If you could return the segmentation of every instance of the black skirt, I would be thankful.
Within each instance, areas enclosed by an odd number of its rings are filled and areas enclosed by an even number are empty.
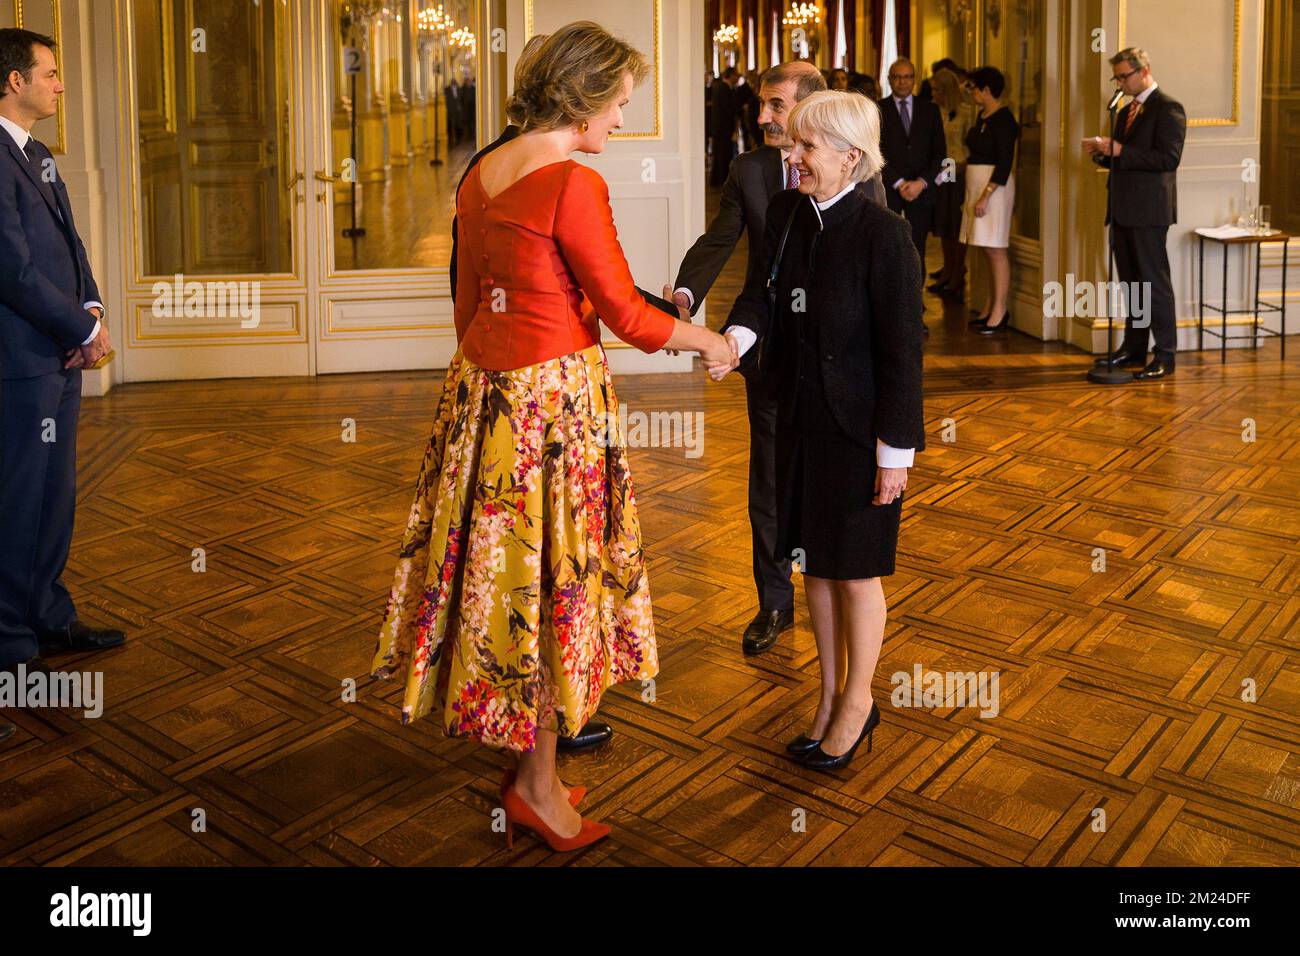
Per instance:
[[[853,441],[835,426],[818,389],[800,388],[792,421],[778,423],[777,458],[778,528],[776,558],[801,563],[803,574],[826,579],[849,580],[893,575],[904,494],[888,505],[873,505],[877,464],[876,449]]]

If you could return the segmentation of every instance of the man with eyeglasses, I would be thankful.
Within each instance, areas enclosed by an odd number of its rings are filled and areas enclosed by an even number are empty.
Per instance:
[[[889,209],[904,215],[911,227],[913,241],[920,259],[921,275],[925,277],[925,245],[932,223],[939,175],[947,152],[942,117],[937,106],[929,100],[912,95],[916,77],[915,66],[906,58],[893,62],[888,75],[891,93],[878,102],[881,112],[881,150],[886,162],[882,173]]]
[[[1104,136],[1085,138],[1082,145],[1095,162],[1109,169],[1110,209],[1107,217],[1118,275],[1126,292],[1134,282],[1150,283],[1145,316],[1135,316],[1129,308],[1122,344],[1113,355],[1096,360],[1097,365],[1106,365],[1109,357],[1119,367],[1136,368],[1135,380],[1156,380],[1173,375],[1176,349],[1176,327],[1174,299],[1166,241],[1169,226],[1176,221],[1176,176],[1186,136],[1186,118],[1183,106],[1159,88],[1150,71],[1147,51],[1130,47],[1110,58],[1115,85],[1132,99],[1117,113],[1114,139]],[[1154,334],[1154,356],[1150,364],[1145,364],[1150,336]]]

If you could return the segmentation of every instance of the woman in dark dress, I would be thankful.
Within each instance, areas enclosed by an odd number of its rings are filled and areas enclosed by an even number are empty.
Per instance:
[[[894,572],[903,493],[915,450],[923,449],[922,368],[923,331],[920,266],[905,219],[870,201],[856,186],[881,169],[878,107],[869,99],[850,92],[822,91],[803,99],[791,114],[788,128],[795,143],[789,160],[800,172],[799,187],[774,195],[766,214],[765,259],[771,269],[787,222],[789,226],[776,275],[774,305],[769,308],[765,273],[747,283],[731,314],[726,332],[735,343],[742,375],[769,377],[781,396],[777,424],[778,557],[791,558],[802,571],[823,681],[821,701],[809,733],[798,736],[787,748],[812,769],[832,769],[846,764],[880,719],[871,688],[887,617],[881,577]],[[738,364],[708,366],[716,379]]]
[[[1002,73],[994,67],[983,66],[969,74],[968,87],[979,112],[967,135],[966,194],[959,241],[983,249],[988,263],[990,278],[987,309],[972,325],[980,335],[992,335],[1009,327],[1008,303],[1010,272],[1008,249],[1015,195],[1014,156],[1019,127],[1010,109],[1000,103],[1006,84]]]

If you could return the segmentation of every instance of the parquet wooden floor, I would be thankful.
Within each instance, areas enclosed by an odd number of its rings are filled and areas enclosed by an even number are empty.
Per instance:
[[[1107,390],[1082,380],[1088,357],[1017,335],[995,345],[965,335],[960,308],[935,323],[927,374],[928,450],[919,456],[905,513],[898,573],[885,583],[891,609],[875,690],[884,712],[878,749],[833,776],[807,771],[785,758],[782,744],[810,721],[819,690],[816,656],[801,593],[796,631],[756,660],[741,655],[738,636],[754,610],[746,510],[747,425],[740,379],[713,386],[701,376],[625,376],[617,384],[630,411],[704,411],[706,444],[700,458],[671,447],[633,449],[632,465],[648,552],[662,667],[653,704],[628,685],[608,693],[601,711],[618,737],[597,754],[561,758],[565,780],[592,788],[583,811],[614,826],[613,837],[577,856],[558,857],[527,835],[510,852],[490,826],[502,756],[443,736],[432,721],[400,726],[397,685],[365,677],[441,377],[425,373],[134,385],[84,403],[81,502],[69,577],[85,618],[128,628],[128,646],[102,655],[55,658],[59,669],[103,669],[107,709],[98,720],[48,708],[7,713],[20,731],[0,749],[0,863],[106,865],[660,864],[683,865],[1297,865],[1300,852],[1300,366],[1278,361],[1276,343],[1229,359],[1181,355],[1174,380]],[[996,717],[961,706],[889,707],[890,673],[924,671],[997,673],[1001,692]],[[341,441],[341,419],[356,419],[356,442]],[[355,703],[340,699],[345,679],[358,679]],[[206,572],[193,571],[194,548],[205,549]],[[1257,423],[1254,442],[1242,440],[1245,418]]]

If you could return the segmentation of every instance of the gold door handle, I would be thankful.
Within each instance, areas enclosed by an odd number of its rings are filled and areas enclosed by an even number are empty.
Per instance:
[[[315,178],[318,183],[332,184],[339,178],[323,171],[315,171]],[[321,189],[318,188],[317,196],[318,202],[326,202],[329,200],[332,190],[331,188]]]
[[[295,201],[300,203],[304,201],[304,196],[300,193],[296,192],[296,188],[299,183],[305,182],[305,175],[300,171],[295,173],[289,182],[286,187],[287,191],[294,194]]]

